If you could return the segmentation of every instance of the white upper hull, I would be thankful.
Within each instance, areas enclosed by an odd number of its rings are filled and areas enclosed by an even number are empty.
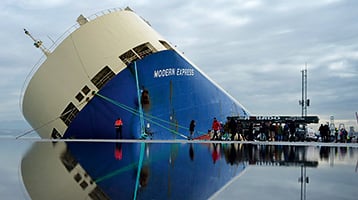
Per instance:
[[[59,134],[63,134],[67,130],[67,125],[59,118],[71,101],[79,111],[80,111],[93,96],[93,92],[97,92],[98,89],[91,80],[94,76],[106,66],[116,74],[125,68],[126,64],[119,57],[129,50],[142,44],[150,43],[153,52],[164,50],[171,48],[167,42],[142,19],[132,11],[126,10],[121,11],[110,12],[82,25],[59,44],[55,50],[49,54],[47,58],[31,79],[25,92],[23,99],[23,113],[26,119],[42,138],[50,138],[55,129]],[[76,95],[84,96],[80,102],[76,97]]]

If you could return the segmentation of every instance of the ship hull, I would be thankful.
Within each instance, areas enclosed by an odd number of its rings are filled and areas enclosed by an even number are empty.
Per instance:
[[[245,109],[224,91],[218,87],[203,74],[173,50],[168,50],[155,53],[133,63],[118,74],[101,89],[82,110],[78,113],[76,117],[71,123],[64,135],[64,138],[89,138],[114,139],[117,137],[114,125],[115,120],[120,117],[124,123],[123,128],[123,138],[128,139],[135,139],[141,137],[144,130],[151,139],[185,139],[189,132],[189,125],[191,120],[196,120],[195,137],[204,134],[211,128],[211,124],[214,117],[223,122],[225,122],[227,116],[234,114],[247,115]]]

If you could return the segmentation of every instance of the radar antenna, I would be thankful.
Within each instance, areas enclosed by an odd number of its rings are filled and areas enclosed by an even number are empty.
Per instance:
[[[44,43],[40,40],[35,39],[30,33],[30,32],[25,29],[24,30],[25,34],[29,36],[34,42],[34,46],[37,48],[41,49],[41,50],[47,57],[50,53],[50,51],[43,45],[41,44]]]

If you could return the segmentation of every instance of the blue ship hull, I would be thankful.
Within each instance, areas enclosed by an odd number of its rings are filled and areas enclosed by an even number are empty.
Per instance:
[[[219,121],[225,122],[227,116],[233,115],[248,116],[247,111],[236,101],[211,81],[182,57],[173,50],[167,50],[152,54],[131,64],[108,82],[83,109],[79,112],[64,134],[64,138],[82,138],[115,139],[116,135],[114,126],[114,122],[119,116],[123,122],[123,138],[128,139],[137,139],[141,137],[144,124],[153,139],[185,139],[189,132],[188,130],[191,119],[196,121],[196,136],[206,133],[211,127],[212,120],[215,116]],[[143,113],[141,118],[140,106],[142,107]],[[140,95],[141,101],[138,97],[138,90]]]

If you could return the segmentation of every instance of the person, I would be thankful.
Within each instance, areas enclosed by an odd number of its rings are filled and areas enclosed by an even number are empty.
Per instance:
[[[328,125],[327,126],[322,124],[321,124],[319,128],[320,135],[321,137],[323,142],[328,142],[328,133],[329,135],[328,130],[330,129],[327,129]]]
[[[248,139],[249,141],[253,141],[254,139],[254,130],[253,123],[251,123],[249,124],[248,133]]]
[[[340,135],[340,139],[342,143],[348,142],[347,141],[347,137],[348,133],[345,128],[341,128]]]
[[[259,140],[262,141],[266,141],[268,133],[267,130],[266,124],[265,122],[261,122],[261,124],[259,130],[260,134],[259,132]]]
[[[189,140],[193,140],[193,136],[195,128],[195,120],[191,120],[189,127],[190,137],[189,135]]]
[[[291,122],[289,125],[289,141],[296,141],[296,126],[294,122]]]
[[[269,141],[275,141],[276,133],[275,127],[274,123],[270,122],[269,123],[269,138],[268,136]]]
[[[117,139],[121,139],[123,138],[122,135],[122,129],[123,123],[121,119],[122,118],[117,118],[117,120],[115,121],[116,137]]]
[[[283,141],[288,141],[289,139],[289,127],[288,123],[286,123],[284,124],[283,133]]]
[[[283,132],[282,125],[279,123],[277,123],[276,126],[277,136],[276,136],[278,141],[282,141],[283,139]]]
[[[235,139],[235,137],[237,133],[236,127],[237,129],[237,124],[233,118],[231,118],[229,122],[229,132],[231,135],[231,141],[234,141]]]
[[[220,131],[221,127],[221,125],[219,121],[215,118],[214,119],[212,124],[212,128],[214,132],[212,139],[212,140],[219,139],[218,132]]]
[[[324,133],[326,137],[325,141],[328,142],[332,141],[331,140],[330,131],[328,124],[328,121],[327,124],[324,125],[324,132],[326,133]]]

